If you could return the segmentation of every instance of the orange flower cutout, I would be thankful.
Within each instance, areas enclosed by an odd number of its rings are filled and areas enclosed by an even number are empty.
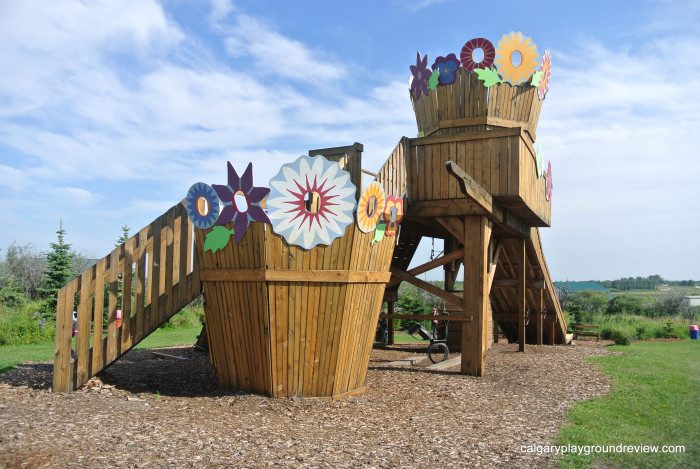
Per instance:
[[[384,219],[386,222],[386,227],[385,236],[395,236],[398,230],[399,225],[404,215],[403,197],[387,196],[384,212]]]

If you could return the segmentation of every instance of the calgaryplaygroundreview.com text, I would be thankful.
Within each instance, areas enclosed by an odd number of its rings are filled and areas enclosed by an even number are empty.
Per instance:
[[[546,445],[532,444],[530,445],[522,445],[519,450],[524,453],[549,454],[561,455],[566,454],[573,454],[586,455],[606,453],[685,453],[686,449],[684,445],[627,445],[623,444],[613,445]]]

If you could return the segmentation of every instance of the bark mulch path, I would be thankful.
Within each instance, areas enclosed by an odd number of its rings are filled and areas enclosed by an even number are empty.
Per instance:
[[[576,402],[608,391],[611,382],[586,361],[587,357],[607,353],[603,343],[581,342],[574,346],[529,346],[526,354],[517,353],[517,344],[496,344],[487,354],[487,375],[478,379],[454,373],[459,367],[443,372],[431,372],[417,367],[391,367],[386,363],[425,353],[418,345],[374,351],[367,380],[368,390],[363,396],[338,402],[322,400],[286,399],[275,400],[255,395],[226,393],[218,390],[207,356],[190,348],[172,348],[158,351],[187,358],[183,360],[157,355],[148,350],[134,350],[77,392],[62,395],[50,393],[51,367],[47,364],[27,364],[0,375],[0,467],[200,467],[218,465],[238,467],[290,466],[329,467],[539,467],[555,464],[549,456],[520,452],[521,445],[550,443],[562,424],[567,410]]]

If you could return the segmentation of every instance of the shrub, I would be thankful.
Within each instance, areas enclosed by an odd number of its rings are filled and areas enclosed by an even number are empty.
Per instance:
[[[204,313],[203,309],[189,306],[176,314],[160,327],[163,329],[170,329],[182,327],[187,328],[197,327],[202,325],[204,320]]]
[[[0,289],[0,305],[10,308],[20,308],[26,304],[27,300],[25,296],[21,291],[13,282],[9,282],[7,285]]]
[[[601,337],[604,339],[613,340],[616,344],[621,345],[629,345],[635,337],[635,333],[628,328],[621,326],[614,326],[606,325],[601,328]]]
[[[0,306],[0,345],[21,345],[35,343],[45,342],[53,340],[54,334],[54,326],[53,322],[47,320],[38,313],[38,303],[26,303],[22,308],[9,308]]]

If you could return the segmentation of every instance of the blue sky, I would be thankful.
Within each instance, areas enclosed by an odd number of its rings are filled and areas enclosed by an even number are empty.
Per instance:
[[[670,279],[700,277],[700,199],[699,178],[700,78],[697,45],[700,41],[700,2],[559,2],[387,1],[383,2],[165,1],[0,1],[0,208],[3,212],[0,249],[17,240],[46,248],[61,217],[75,248],[97,258],[109,252],[124,223],[137,230],[182,198],[193,181],[221,182],[227,159],[239,167],[253,160],[257,185],[264,185],[280,166],[310,149],[361,142],[365,144],[364,167],[377,170],[401,136],[415,136],[416,129],[407,89],[408,69],[419,49],[432,58],[459,50],[472,37],[484,36],[495,42],[508,31],[521,31],[554,54],[552,80],[539,123],[538,142],[554,169],[553,227],[542,231],[549,266],[555,279],[611,278],[658,273]],[[424,260],[430,250],[425,242],[420,254]]]

